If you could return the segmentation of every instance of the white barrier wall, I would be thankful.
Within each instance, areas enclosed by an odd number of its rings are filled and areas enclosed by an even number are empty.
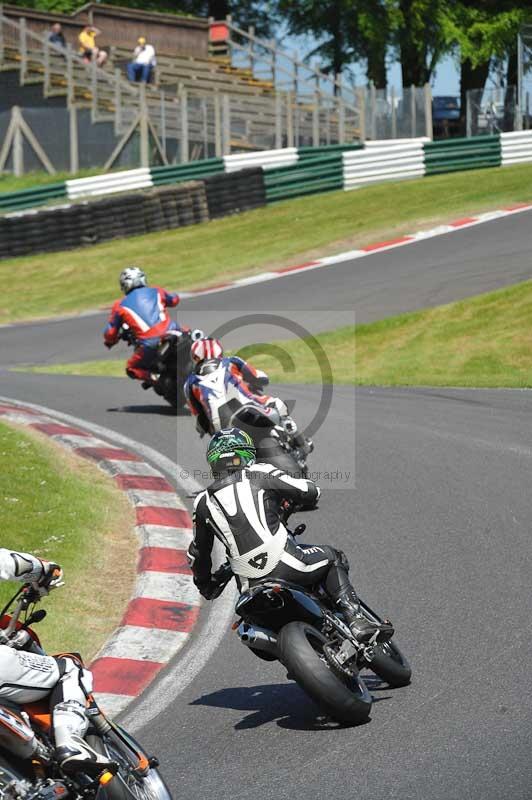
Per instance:
[[[224,162],[225,172],[232,172],[251,167],[261,167],[266,170],[277,167],[296,165],[299,157],[297,148],[285,148],[282,149],[224,156]]]
[[[344,189],[347,190],[371,183],[421,177],[425,176],[425,162],[423,145],[430,139],[423,137],[418,139],[402,140],[389,140],[366,142],[364,151],[343,152]]]
[[[532,161],[532,131],[519,131],[500,134],[501,146],[501,156],[502,166]]]
[[[139,168],[139,169],[110,173],[86,178],[69,180],[66,181],[67,195],[71,199],[83,196],[89,196],[111,194],[124,191],[149,188],[153,186],[153,182],[149,168]]]

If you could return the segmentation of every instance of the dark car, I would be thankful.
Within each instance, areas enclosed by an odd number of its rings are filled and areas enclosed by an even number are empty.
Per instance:
[[[432,102],[432,118],[435,137],[446,137],[454,135],[458,132],[460,117],[460,103],[459,98],[452,96],[434,96]]]

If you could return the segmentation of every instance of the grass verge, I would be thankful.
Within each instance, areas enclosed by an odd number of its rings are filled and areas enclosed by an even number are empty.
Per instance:
[[[0,497],[3,533],[2,546],[35,554],[42,558],[56,561],[64,567],[66,584],[44,600],[43,606],[49,612],[46,620],[37,627],[47,652],[80,651],[88,661],[119,623],[130,595],[135,577],[136,545],[133,532],[134,513],[126,498],[96,466],[72,454],[42,435],[0,422],[0,453],[3,468],[0,474]],[[16,590],[16,582],[0,584],[0,601],[3,605]]]
[[[415,385],[481,387],[532,387],[532,280],[513,286],[443,306],[388,318],[374,323],[345,328],[315,336],[323,349],[324,357],[330,366],[334,383],[366,385]],[[238,351],[240,355],[268,373],[273,381],[283,383],[321,383],[323,374],[319,359],[314,358],[306,339],[275,342],[290,356],[295,366],[295,372],[284,372],[274,357],[260,351],[260,346],[251,346]],[[122,362],[96,361],[84,363],[33,368],[32,371],[82,375],[124,375]]]
[[[261,209],[200,225],[105,243],[89,248],[2,261],[1,269],[10,278],[3,286],[0,302],[0,323],[80,311],[110,304],[117,296],[117,275],[124,265],[134,262],[148,271],[151,282],[183,290],[198,287],[335,252],[389,238],[472,213],[495,208],[508,203],[532,201],[532,163],[517,166],[438,176],[394,184],[388,183],[348,192],[337,192],[278,203]]]

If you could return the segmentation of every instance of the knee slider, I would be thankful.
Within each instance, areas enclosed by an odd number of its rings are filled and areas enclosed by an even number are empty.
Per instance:
[[[132,379],[136,379],[135,378],[134,370],[128,367],[127,366],[125,371],[127,376]]]

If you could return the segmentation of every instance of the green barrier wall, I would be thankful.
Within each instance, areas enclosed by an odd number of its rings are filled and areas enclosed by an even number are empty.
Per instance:
[[[343,188],[343,161],[341,152],[337,152],[300,162],[296,165],[272,169],[265,172],[266,197],[268,202],[339,189]]]
[[[0,193],[0,212],[21,210],[41,205],[51,200],[59,198],[67,198],[66,184],[62,182],[60,183],[50,184],[40,187],[27,189],[9,193]]]
[[[214,158],[200,161],[190,162],[185,164],[156,167],[152,167],[150,171],[153,182],[155,186],[192,180],[196,180],[216,174],[224,172],[224,162],[222,158]]]
[[[428,143],[424,144],[426,175],[439,174],[458,171],[500,166],[502,162],[500,138],[498,134],[467,138],[460,138]]]

